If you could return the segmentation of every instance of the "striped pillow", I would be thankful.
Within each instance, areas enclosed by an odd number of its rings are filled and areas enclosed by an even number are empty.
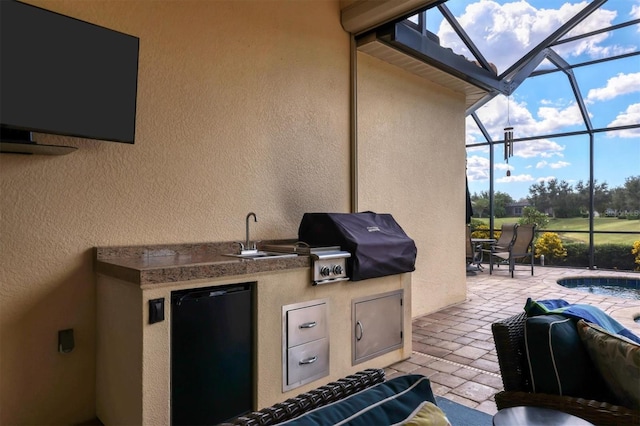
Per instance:
[[[349,397],[311,411],[301,416],[281,424],[291,426],[343,425],[347,424],[355,426],[388,425],[403,424],[415,418],[423,407],[425,401],[435,403],[429,380],[423,375],[407,375],[395,378],[364,390]]]

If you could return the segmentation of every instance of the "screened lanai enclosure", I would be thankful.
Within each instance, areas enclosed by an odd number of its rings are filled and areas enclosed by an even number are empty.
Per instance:
[[[502,222],[538,222],[538,251],[547,253],[547,264],[626,270],[640,269],[640,55],[640,1],[618,0],[596,0],[588,2],[451,0],[431,3],[383,25],[360,33],[355,38],[358,49],[386,61],[466,93],[466,122],[467,176],[474,214],[471,226],[495,235]]]

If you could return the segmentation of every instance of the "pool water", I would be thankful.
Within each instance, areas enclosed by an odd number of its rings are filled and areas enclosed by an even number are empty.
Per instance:
[[[579,278],[566,278],[558,280],[557,283],[567,288],[572,288],[594,294],[612,296],[630,299],[640,300],[640,278],[601,277],[583,277]]]

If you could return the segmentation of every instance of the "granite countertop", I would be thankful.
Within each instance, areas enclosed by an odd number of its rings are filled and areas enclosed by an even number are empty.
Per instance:
[[[208,243],[138,246],[98,247],[94,248],[95,269],[97,273],[127,281],[138,285],[168,283],[200,279],[224,277],[309,267],[311,262],[308,256],[300,256],[288,258],[248,259],[230,257],[223,254],[237,252],[237,246],[232,242],[221,242],[219,243]],[[292,240],[280,240],[275,243],[286,243]]]

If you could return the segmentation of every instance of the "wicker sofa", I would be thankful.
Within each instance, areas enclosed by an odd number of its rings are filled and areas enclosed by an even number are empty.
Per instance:
[[[312,410],[339,400],[380,383],[384,382],[385,378],[384,369],[367,369],[310,391],[269,407],[239,417],[232,422],[224,425],[247,426],[268,426],[290,420]]]
[[[386,381],[383,369],[367,369],[312,390],[267,408],[240,416],[224,426],[239,425],[245,426],[272,425],[290,421],[299,426],[337,424],[346,422],[357,425],[378,425],[402,423],[418,419],[429,424],[442,424],[447,422],[445,414],[438,408],[427,377],[415,374],[396,377]]]
[[[528,317],[524,312],[492,324],[492,330],[504,387],[504,391],[498,393],[495,397],[496,404],[499,409],[516,406],[533,406],[550,408],[565,412],[582,418],[596,425],[640,425],[640,411],[604,402],[577,397],[538,393],[533,393],[531,380],[525,348],[525,323]]]

